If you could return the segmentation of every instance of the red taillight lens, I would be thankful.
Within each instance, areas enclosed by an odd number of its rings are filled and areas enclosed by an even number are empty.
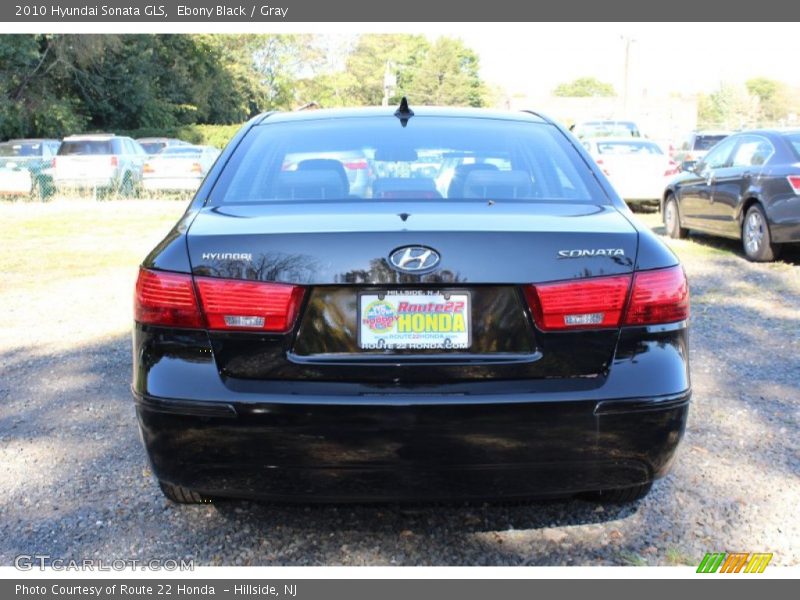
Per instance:
[[[630,276],[612,276],[573,281],[531,285],[525,288],[525,295],[537,325],[542,331],[557,331],[617,327],[621,325],[642,325],[670,323],[689,319],[689,297],[688,284],[682,267],[677,267],[634,273],[632,281]],[[632,289],[628,300],[628,287]],[[625,311],[626,299],[629,303]]]
[[[150,163],[144,163],[143,168],[143,173],[154,173],[155,171],[153,167]]]
[[[679,173],[679,165],[670,159],[667,169],[664,174],[665,177],[668,177],[676,175]]]
[[[191,165],[190,171],[193,173],[201,173],[202,171],[202,165],[196,162]]]
[[[625,325],[638,325],[667,323],[685,320],[689,318],[689,291],[685,273],[680,265],[672,268],[640,272],[634,275],[632,292],[625,319]]]
[[[113,167],[117,167],[118,165],[118,157],[116,156],[111,156],[110,161],[111,166]]]
[[[51,160],[50,167],[53,169],[55,169],[57,164],[57,158],[55,157],[54,156]]]
[[[204,312],[210,329],[282,332],[287,332],[292,328],[297,316],[304,292],[302,287],[277,283],[255,282],[199,277],[195,279]]]
[[[363,170],[367,169],[368,165],[367,161],[362,159],[363,160],[358,160],[350,161],[343,163],[344,167],[349,170]]]
[[[615,327],[619,326],[620,320],[625,304],[631,279],[629,275],[605,277],[566,282],[532,285],[525,288],[526,298],[539,328],[545,331]]]
[[[800,196],[800,176],[788,176],[787,179],[795,194]]]
[[[197,303],[191,275],[160,272],[140,269],[135,290],[135,305],[134,310],[135,320],[142,323],[167,326],[193,328],[202,328],[205,324]]]

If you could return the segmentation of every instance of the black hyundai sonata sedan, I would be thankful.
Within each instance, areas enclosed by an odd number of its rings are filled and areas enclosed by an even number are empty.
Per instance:
[[[608,501],[632,501],[646,494],[654,480],[666,474],[685,427],[690,396],[687,344],[688,286],[678,259],[649,230],[639,225],[579,143],[557,124],[537,114],[465,109],[408,108],[402,107],[263,114],[247,123],[223,152],[180,221],[143,262],[136,285],[133,390],[141,433],[154,471],[166,496],[178,502],[203,502],[216,497],[245,497],[308,502],[504,499],[584,495]],[[352,190],[350,170],[364,170],[368,184]]]

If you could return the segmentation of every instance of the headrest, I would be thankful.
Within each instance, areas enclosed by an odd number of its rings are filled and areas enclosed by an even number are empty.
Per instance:
[[[531,197],[533,189],[531,177],[527,172],[515,170],[507,171],[498,171],[477,170],[472,172],[467,176],[464,186],[464,198],[504,199],[527,198]]]
[[[316,199],[343,199],[349,194],[339,174],[336,170],[302,171],[282,171],[278,177],[275,192],[275,196],[280,199],[301,199],[305,200]]]
[[[375,180],[372,187],[373,191],[373,197],[378,198],[442,198],[436,189],[435,182],[429,178],[411,178],[389,177]]]

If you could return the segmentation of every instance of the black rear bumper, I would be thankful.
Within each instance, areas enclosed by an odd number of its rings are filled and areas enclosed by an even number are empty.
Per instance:
[[[276,396],[267,402],[190,402],[135,394],[138,418],[155,474],[159,479],[210,495],[318,502],[424,500],[505,499],[570,495],[585,491],[613,489],[646,483],[665,474],[685,429],[690,394],[686,393],[636,399],[552,401],[515,394],[449,398],[388,394],[348,403],[341,396],[317,397],[307,403],[296,396]]]

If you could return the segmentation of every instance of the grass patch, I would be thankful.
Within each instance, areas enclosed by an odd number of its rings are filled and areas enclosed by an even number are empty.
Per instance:
[[[98,274],[104,270],[137,266],[149,251],[169,230],[186,208],[186,202],[131,200],[98,203],[84,200],[66,200],[44,204],[0,203],[0,239],[3,239],[6,251],[0,254],[0,288],[5,290],[39,285],[43,279],[50,281]]]
[[[647,560],[643,557],[637,553],[628,551],[622,551],[619,556],[622,562],[630,566],[647,566]]]
[[[696,566],[697,562],[691,557],[689,555],[674,547],[668,547],[666,553],[666,560],[667,564],[675,566],[681,566],[685,565],[692,566]]]

